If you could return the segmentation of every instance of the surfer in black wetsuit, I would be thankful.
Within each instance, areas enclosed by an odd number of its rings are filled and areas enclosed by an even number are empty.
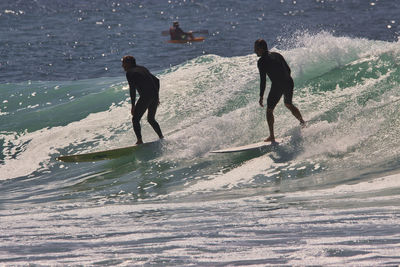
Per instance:
[[[192,32],[185,32],[180,28],[179,24],[180,23],[176,21],[174,22],[172,27],[170,27],[169,33],[170,31],[171,40],[191,40],[194,38]]]
[[[294,84],[293,80],[291,76],[291,71],[288,65],[282,55],[276,52],[269,52],[266,41],[262,39],[258,39],[255,43],[254,47],[254,51],[260,58],[257,64],[260,75],[260,96],[259,103],[262,108],[263,106],[263,100],[266,84],[266,74],[271,81],[271,88],[267,100],[267,109],[266,113],[270,136],[263,141],[268,142],[275,142],[274,127],[274,118],[273,111],[283,94],[284,97],[284,104],[300,122],[303,127],[305,123],[300,112],[297,107],[293,105],[292,101]]]
[[[141,131],[140,121],[146,110],[148,110],[147,120],[158,135],[161,140],[163,135],[159,125],[155,119],[157,108],[159,104],[159,79],[150,73],[148,69],[142,66],[136,65],[136,59],[132,56],[124,56],[122,60],[122,66],[126,72],[126,77],[129,84],[132,107],[131,111],[133,126],[137,139],[136,144],[141,144],[143,143]],[[136,89],[140,96],[136,103]]]

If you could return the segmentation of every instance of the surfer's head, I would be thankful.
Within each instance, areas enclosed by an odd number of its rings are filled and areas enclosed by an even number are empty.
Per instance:
[[[258,55],[256,56],[261,56],[265,53],[268,52],[268,48],[267,43],[264,39],[259,39],[255,41],[254,48],[254,52]]]
[[[136,66],[136,61],[134,57],[129,55],[122,57],[122,66],[126,72],[128,70],[131,68]]]
[[[178,21],[174,21],[173,24],[174,28],[175,27],[179,26],[179,22]]]

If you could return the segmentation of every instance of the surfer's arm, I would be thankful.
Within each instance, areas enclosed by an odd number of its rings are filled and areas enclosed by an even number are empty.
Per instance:
[[[129,86],[130,97],[131,99],[132,105],[135,105],[136,95],[136,89],[132,75],[130,75],[127,71],[126,76]]]
[[[282,55],[280,55],[282,62],[284,66],[284,69],[285,67],[288,73],[290,77],[291,74],[291,70],[289,66],[286,61]]]
[[[159,95],[160,83],[159,79],[155,76],[151,74],[152,79],[154,87],[156,90],[156,96],[158,100],[158,104],[160,104],[159,99]]]
[[[159,79],[155,76],[151,74],[154,85],[154,86],[156,89],[157,96],[158,96],[160,87],[160,83]]]
[[[135,88],[130,88],[130,96],[132,105],[135,105],[136,99],[136,92]]]
[[[136,89],[133,80],[133,79],[127,72],[126,76],[128,81],[129,87],[130,96],[131,100],[132,107],[131,110],[131,114],[133,115],[135,107],[136,99]]]
[[[266,72],[262,71],[261,70],[260,68],[259,72],[260,70],[260,97],[259,102],[260,106],[264,107],[263,106],[263,99],[266,86]]]
[[[131,87],[130,85],[130,90],[131,106],[132,104],[131,109],[131,113],[133,116],[134,112],[136,99],[136,91],[135,87]]]
[[[289,76],[291,76],[291,70],[286,61],[284,59],[284,64],[286,67],[288,71]]]

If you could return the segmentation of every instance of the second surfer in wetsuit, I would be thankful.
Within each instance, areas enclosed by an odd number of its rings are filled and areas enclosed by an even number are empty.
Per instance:
[[[269,52],[266,41],[262,39],[258,39],[255,43],[254,48],[255,53],[260,57],[257,64],[260,75],[260,96],[259,103],[263,108],[263,100],[266,83],[266,76],[267,74],[272,84],[267,100],[267,112],[266,112],[270,135],[265,141],[275,142],[274,127],[274,118],[273,111],[283,94],[284,97],[284,103],[285,105],[299,121],[303,127],[305,123],[300,112],[297,107],[293,105],[292,101],[294,84],[293,80],[291,76],[291,71],[288,65],[282,55],[276,52]]]
[[[129,84],[131,102],[132,106],[131,110],[133,127],[137,138],[136,144],[141,144],[143,143],[141,131],[140,121],[146,110],[148,110],[147,120],[161,140],[164,137],[158,123],[155,119],[157,108],[159,104],[159,79],[150,73],[148,69],[142,66],[136,65],[136,59],[132,56],[124,56],[122,60],[122,66],[126,72],[126,77]],[[136,103],[136,89],[140,96]]]

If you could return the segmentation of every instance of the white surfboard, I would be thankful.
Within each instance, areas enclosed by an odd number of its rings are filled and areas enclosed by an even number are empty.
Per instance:
[[[270,142],[264,142],[264,141],[256,143],[246,145],[218,150],[212,151],[209,153],[225,153],[242,152],[252,150],[259,150],[263,149],[272,148],[278,145],[284,141],[278,138],[276,141],[272,143]]]

